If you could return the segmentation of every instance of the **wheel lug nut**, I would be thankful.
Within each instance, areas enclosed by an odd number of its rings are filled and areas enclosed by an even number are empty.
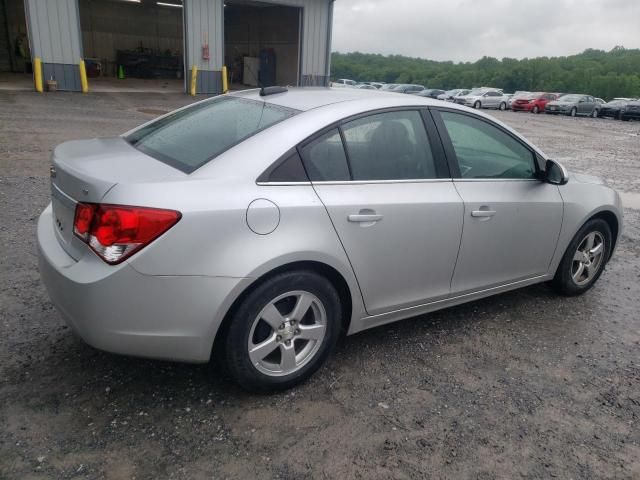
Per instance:
[[[291,340],[286,340],[285,343],[285,345],[289,346],[291,344]]]
[[[301,333],[300,329],[296,329],[295,332],[296,335],[299,335]]]
[[[280,324],[278,328],[279,330],[283,330],[284,328],[284,324]]]
[[[278,335],[276,338],[277,341],[281,341],[282,340],[282,336]]]

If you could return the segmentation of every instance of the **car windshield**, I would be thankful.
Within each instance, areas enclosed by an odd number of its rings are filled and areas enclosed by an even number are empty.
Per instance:
[[[255,134],[279,122],[295,115],[299,111],[259,101],[229,96],[225,96],[198,103],[173,113],[138,129],[125,138],[132,146],[164,163],[168,164],[186,173],[191,173],[228,149]]]
[[[575,95],[569,94],[571,95],[565,95],[559,98],[558,101],[565,102],[577,102],[583,97],[580,95]]]

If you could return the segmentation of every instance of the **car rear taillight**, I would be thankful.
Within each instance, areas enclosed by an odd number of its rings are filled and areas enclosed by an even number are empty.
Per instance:
[[[109,264],[118,264],[146,246],[176,224],[181,217],[180,212],[170,210],[131,206],[99,204],[78,203],[75,210],[74,227],[74,234],[90,247],[99,257]]]

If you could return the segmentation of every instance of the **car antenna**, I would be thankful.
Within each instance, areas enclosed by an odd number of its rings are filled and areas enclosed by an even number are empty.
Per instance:
[[[262,97],[271,95],[279,93],[284,93],[288,91],[288,87],[278,86],[264,86],[259,78],[260,76],[255,74],[255,73],[250,66],[246,66],[256,81],[257,84],[260,89],[260,96]]]

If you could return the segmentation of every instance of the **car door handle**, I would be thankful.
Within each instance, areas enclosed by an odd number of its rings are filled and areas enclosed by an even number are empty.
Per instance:
[[[347,217],[349,222],[362,223],[367,223],[380,221],[383,217],[383,215],[377,214],[351,214]]]
[[[471,216],[474,217],[479,217],[483,218],[492,217],[496,214],[496,211],[488,210],[476,210],[471,212]]]

